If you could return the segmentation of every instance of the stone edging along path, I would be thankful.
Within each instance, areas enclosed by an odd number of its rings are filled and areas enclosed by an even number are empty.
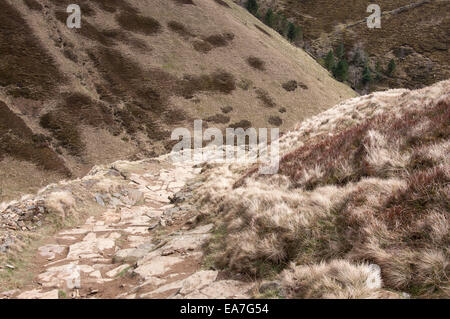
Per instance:
[[[81,202],[85,210],[94,206],[101,212],[89,215],[80,226],[62,229],[54,236],[45,239],[44,244],[38,247],[33,263],[37,275],[21,289],[0,292],[0,298],[30,298],[37,299],[62,298],[247,298],[252,287],[250,283],[234,280],[221,280],[218,271],[202,269],[202,246],[210,238],[213,224],[195,225],[191,220],[196,217],[196,212],[178,203],[183,201],[183,196],[189,196],[189,192],[182,192],[187,183],[199,174],[200,169],[188,164],[172,164],[163,159],[134,162],[119,161],[109,166],[96,167],[85,178],[65,183],[55,184],[34,197],[26,199],[28,207],[39,200],[43,207],[35,210],[42,213],[51,207],[62,215],[77,214]],[[11,205],[2,213],[14,211],[14,207],[24,207],[24,200]]]

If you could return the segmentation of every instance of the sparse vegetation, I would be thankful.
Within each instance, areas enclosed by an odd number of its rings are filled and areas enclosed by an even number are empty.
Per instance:
[[[346,60],[343,59],[339,61],[336,67],[333,71],[333,74],[335,78],[341,82],[343,82],[347,80],[348,78],[348,64]]]
[[[365,85],[370,84],[372,81],[372,77],[370,67],[366,65],[364,68],[362,78],[362,83]]]
[[[223,0],[214,0],[215,2],[227,8],[232,8],[227,4],[229,3],[227,3]]]
[[[178,22],[174,21],[169,21],[168,24],[169,29],[170,29],[175,32],[181,36],[185,37],[189,37],[193,36],[191,32],[188,31],[186,27],[182,24]]]
[[[248,0],[246,4],[246,9],[252,14],[268,26],[272,28],[292,42],[296,42],[303,39],[302,27],[292,22],[288,21],[286,17],[282,14],[274,12],[272,8],[269,7],[263,15],[258,8],[260,8],[257,0]],[[256,25],[257,29],[265,34],[270,36],[270,34],[260,27]]]
[[[265,62],[259,58],[257,57],[251,56],[247,58],[247,62],[251,67],[260,71],[264,71],[265,69]]]
[[[289,92],[294,91],[296,90],[298,86],[297,81],[293,80],[290,80],[290,81],[283,83],[282,86],[285,90]]]
[[[248,0],[246,4],[246,7],[248,11],[254,15],[256,15],[258,11],[259,6],[256,0]]]
[[[224,114],[227,114],[231,112],[232,110],[233,112],[233,107],[229,106],[224,106],[226,107],[222,107],[221,110]]]
[[[275,126],[281,126],[283,122],[283,120],[278,116],[270,116],[268,120],[268,123]]]
[[[22,119],[11,111],[6,104],[0,101],[0,159],[7,155],[19,160],[24,160],[32,162],[43,168],[43,169],[56,171],[70,177],[70,171],[65,167],[64,163],[51,148],[45,136],[33,134]]]
[[[392,76],[395,71],[396,67],[396,64],[394,59],[391,59],[388,65],[387,72],[388,75],[391,76]]]
[[[9,88],[14,89],[15,95],[30,99],[37,99],[47,97],[52,95],[57,84],[64,80],[63,76],[57,67],[53,59],[46,51],[33,33],[27,23],[16,9],[5,1],[0,4],[0,18],[2,22],[2,27],[0,31],[0,56],[2,56],[2,63],[0,63],[0,85]]]
[[[24,0],[26,6],[32,10],[33,10],[37,11],[42,10],[42,5],[38,2],[35,0]]]
[[[281,160],[279,173],[272,176],[257,175],[258,167],[252,168],[242,176],[239,169],[232,171],[222,168],[209,173],[205,185],[205,192],[198,200],[209,208],[218,219],[217,225],[226,231],[220,242],[214,241],[214,262],[217,267],[262,278],[279,278],[288,298],[401,298],[403,292],[415,297],[442,297],[450,294],[448,246],[449,242],[449,195],[447,190],[450,180],[447,155],[449,144],[450,100],[442,95],[447,84],[442,83],[419,92],[391,95],[387,93],[342,104],[318,117],[305,122],[292,134],[281,140],[282,149],[286,150]],[[432,92],[435,97],[424,102],[418,96]],[[217,185],[217,179],[228,174],[234,177],[223,177],[222,186]],[[378,101],[385,103],[382,109],[376,106]],[[355,112],[364,112],[358,117],[354,116]],[[207,202],[200,200],[204,195],[208,198]],[[295,149],[295,143],[303,145]]]
[[[335,68],[335,59],[334,54],[332,50],[330,50],[326,56],[325,59],[325,68],[330,71],[333,71]]]
[[[116,19],[120,26],[126,30],[141,33],[147,35],[153,35],[161,31],[161,26],[159,22],[153,18],[147,17],[132,13],[128,12],[124,12],[118,15]]]
[[[240,121],[229,125],[229,128],[243,128],[245,130],[252,127],[252,123],[248,120],[242,120]]]
[[[192,1],[194,0],[171,0],[173,1],[177,3],[177,4],[184,5],[194,5],[196,4]]]
[[[225,124],[229,122],[230,121],[230,117],[227,116],[222,114],[216,114],[214,115],[209,117],[205,119],[205,121],[210,122],[212,122],[218,124]]]
[[[266,90],[259,88],[258,87],[255,91],[257,95],[257,98],[261,100],[263,103],[265,107],[272,108],[276,106],[276,104],[273,100],[272,98]]]

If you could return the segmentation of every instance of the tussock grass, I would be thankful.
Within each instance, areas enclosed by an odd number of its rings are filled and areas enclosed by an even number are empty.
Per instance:
[[[267,176],[257,174],[257,169],[238,164],[214,168],[205,172],[205,186],[198,191],[198,205],[216,219],[222,235],[212,240],[207,251],[215,267],[262,278],[278,278],[286,296],[300,298],[400,298],[407,295],[424,298],[448,297],[450,293],[450,232],[450,192],[450,163],[448,159],[450,111],[449,82],[441,82],[432,87],[417,91],[388,91],[347,101],[326,112],[303,123],[280,139],[280,147],[283,153],[278,174]]]

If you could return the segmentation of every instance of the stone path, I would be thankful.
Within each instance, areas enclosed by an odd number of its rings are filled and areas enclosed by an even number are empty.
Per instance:
[[[200,171],[188,165],[171,165],[150,171],[127,173],[128,187],[124,194],[94,195],[97,203],[105,207],[101,215],[89,217],[82,226],[62,230],[37,251],[36,266],[39,270],[35,280],[20,291],[11,291],[0,293],[0,298],[31,298],[35,299],[60,298],[246,298],[252,286],[244,282],[232,280],[219,280],[218,271],[201,269],[202,245],[209,239],[213,224],[203,225],[192,228],[190,221],[197,214],[187,207],[175,204],[183,194],[182,189],[187,181],[195,176]]]

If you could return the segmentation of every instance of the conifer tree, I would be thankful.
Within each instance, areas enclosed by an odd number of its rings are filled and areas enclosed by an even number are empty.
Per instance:
[[[270,7],[266,12],[266,13],[264,17],[264,22],[267,26],[272,27],[273,27],[274,23],[274,14],[272,9]]]
[[[256,0],[248,0],[246,5],[246,9],[251,13],[254,15],[256,15],[258,11],[259,6]]]
[[[335,67],[335,58],[332,50],[330,50],[326,56],[325,59],[325,68],[330,71],[333,71]]]
[[[344,56],[345,52],[344,46],[342,42],[338,45],[338,46],[335,52],[335,54],[337,58],[342,60]]]
[[[287,30],[287,34],[286,36],[288,40],[292,42],[296,40],[298,31],[297,30],[296,26],[291,22],[290,23],[289,21]]]
[[[347,80],[348,78],[348,64],[346,60],[345,59],[341,59],[334,70],[333,74],[335,78],[339,81],[343,82]]]
[[[394,72],[396,68],[396,64],[394,60],[395,59],[391,59],[388,65],[388,69],[387,72],[390,77]]]
[[[372,81],[372,77],[370,68],[369,68],[367,64],[364,68],[362,76],[362,83],[364,84],[368,84]]]

